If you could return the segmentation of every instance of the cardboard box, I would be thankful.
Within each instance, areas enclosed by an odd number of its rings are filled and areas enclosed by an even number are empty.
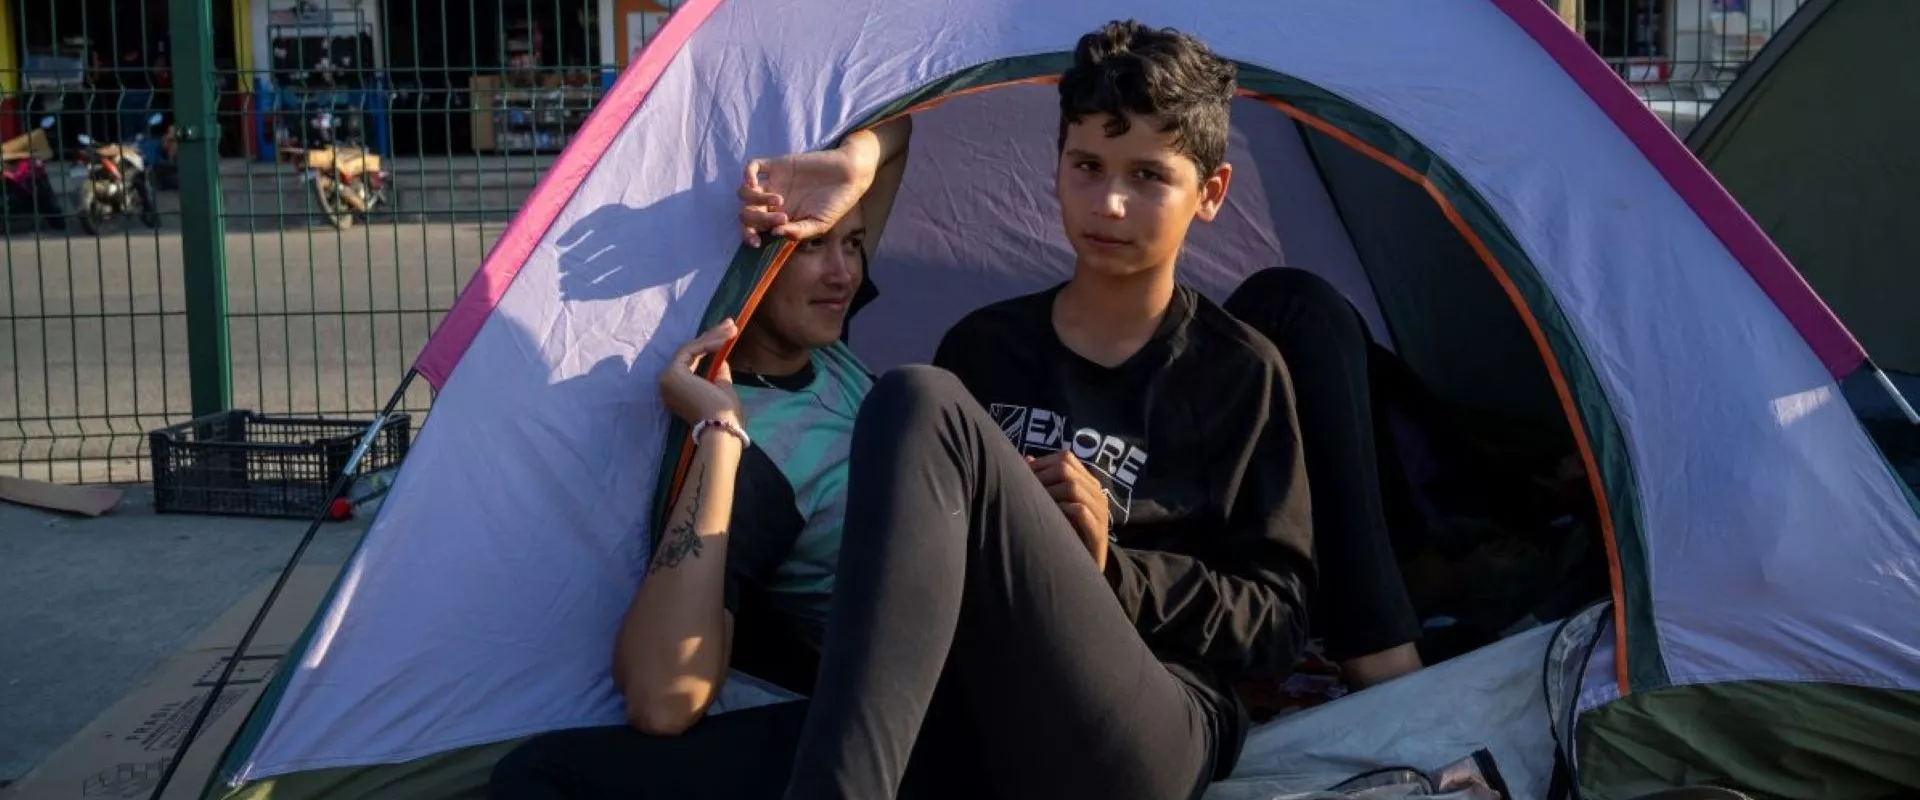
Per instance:
[[[86,800],[148,798],[271,587],[271,579],[255,589],[203,631],[190,646],[164,660],[144,684],[109,708],[16,784],[0,790],[0,800]],[[339,565],[297,567],[232,676],[219,701],[169,785],[163,800],[197,798],[285,655],[310,620],[339,569]]]
[[[121,489],[104,486],[76,486],[0,475],[0,500],[31,507],[97,517],[114,508],[119,502],[123,494]]]
[[[499,78],[489,75],[474,75],[469,78],[471,139],[473,149],[478,152],[490,152],[496,149],[493,119],[495,100],[494,93],[499,84]]]

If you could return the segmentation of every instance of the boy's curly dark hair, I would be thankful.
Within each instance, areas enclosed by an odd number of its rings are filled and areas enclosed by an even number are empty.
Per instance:
[[[1172,133],[1175,147],[1196,162],[1202,181],[1225,160],[1230,118],[1230,105],[1236,91],[1236,68],[1194,37],[1171,28],[1152,29],[1133,20],[1113,21],[1081,38],[1075,47],[1073,65],[1063,73],[1059,86],[1060,112],[1059,148],[1063,149],[1068,127],[1090,115],[1104,113],[1111,117],[1104,127],[1109,136],[1123,136],[1130,127],[1124,111],[1159,120],[1160,131]]]

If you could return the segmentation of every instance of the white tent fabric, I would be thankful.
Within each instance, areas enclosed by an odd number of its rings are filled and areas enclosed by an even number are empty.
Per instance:
[[[1206,800],[1268,800],[1278,795],[1319,790],[1383,765],[1428,770],[1461,759],[1477,749],[1488,749],[1515,798],[1545,798],[1554,765],[1553,741],[1547,734],[1548,711],[1541,691],[1543,658],[1554,630],[1542,626],[1423,671],[1259,727],[1251,734],[1235,775],[1209,789]]]
[[[1386,118],[1445,160],[1481,195],[1536,265],[1592,365],[1627,442],[1639,503],[1661,650],[1675,681],[1771,677],[1919,688],[1920,522],[1838,395],[1829,366],[1671,183],[1534,39],[1494,2],[1058,0],[1043,4],[990,0],[903,4],[869,0],[690,3],[706,16],[596,162],[556,165],[585,175],[505,286],[482,287],[499,300],[453,367],[403,472],[234,782],[301,770],[394,762],[556,728],[616,722],[622,715],[608,673],[613,630],[642,573],[652,492],[666,428],[652,382],[673,346],[690,337],[738,246],[733,192],[748,157],[820,146],[884,104],[938,77],[1002,58],[1060,51],[1106,19],[1131,16],[1196,32],[1227,56],[1307,81]],[[915,196],[889,230],[877,271],[892,257],[1004,284],[1006,293],[1065,274],[1045,218],[1044,161],[975,184],[1013,194]],[[1281,172],[1263,177],[1265,209],[1223,225],[1217,257],[1197,256],[1193,278],[1214,288],[1287,252],[1258,232],[1326,214],[1323,202],[1296,192],[1283,156],[1263,156]],[[924,356],[947,308],[931,311],[939,286],[881,279],[884,297],[858,324],[855,345],[879,367]],[[1283,232],[1367,309],[1367,288],[1339,244]],[[1028,121],[981,120],[981,137],[1031,133]],[[1595,657],[1593,687],[1616,687],[1609,646]],[[955,215],[991,208],[979,233],[948,228]],[[1247,114],[1243,135],[1268,124]]]

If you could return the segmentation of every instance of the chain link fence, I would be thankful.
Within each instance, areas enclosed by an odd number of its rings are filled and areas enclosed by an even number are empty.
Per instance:
[[[188,366],[176,345],[182,340],[184,319],[178,295],[180,254],[162,231],[179,227],[177,209],[156,201],[158,215],[91,219],[75,212],[87,166],[82,136],[103,143],[124,142],[145,161],[164,162],[168,140],[150,135],[149,117],[171,109],[173,81],[169,66],[149,45],[166,37],[166,17],[131,4],[82,5],[68,2],[11,2],[0,17],[4,119],[0,119],[0,139],[9,140],[0,228],[5,237],[0,302],[0,471],[66,481],[134,477],[125,465],[138,455],[139,433],[187,411],[183,398]],[[82,459],[123,468],[81,470]]]
[[[0,473],[64,482],[123,482],[149,479],[147,433],[223,406],[281,415],[365,418],[380,408],[454,298],[545,169],[592,109],[615,74],[602,6],[640,7],[620,19],[643,21],[634,44],[665,20],[665,9],[632,0],[212,0],[173,0],[0,0],[0,140],[28,134],[36,154],[16,164],[31,190],[5,208],[0,307]],[[97,145],[120,142],[140,155],[155,214],[103,218],[97,234],[83,229],[84,133]],[[176,123],[177,107],[191,89],[209,98],[211,130],[189,130]],[[424,385],[412,389],[402,408],[423,414],[431,400]],[[188,257],[195,234],[206,237],[221,258]],[[193,168],[182,151],[197,146],[207,155]],[[211,31],[207,37],[175,36],[182,29]]]

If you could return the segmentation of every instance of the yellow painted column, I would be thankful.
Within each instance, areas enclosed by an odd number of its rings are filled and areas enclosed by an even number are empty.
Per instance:
[[[235,43],[236,68],[239,74],[239,89],[242,93],[251,91],[252,74],[251,47],[253,40],[251,25],[251,7],[253,0],[232,0],[231,5]],[[7,0],[0,0],[1,4]]]
[[[231,0],[231,10],[235,51],[236,85],[239,119],[238,132],[242,141],[241,150],[249,160],[258,156],[258,117],[255,105],[259,100],[253,93],[255,77],[253,73],[252,46],[254,39],[251,20],[252,6],[256,0]]]
[[[1577,31],[1584,31],[1582,0],[1553,0],[1558,14],[1568,26]]]
[[[13,11],[10,0],[0,0],[0,95],[12,95],[19,86],[18,78],[21,67],[17,50],[16,34],[13,28]]]

